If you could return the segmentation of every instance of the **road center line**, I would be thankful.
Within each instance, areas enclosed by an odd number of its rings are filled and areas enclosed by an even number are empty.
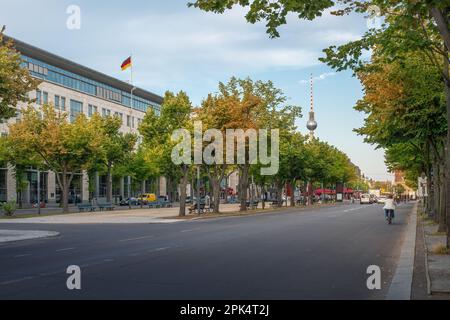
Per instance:
[[[0,286],[8,285],[21,282],[34,279],[34,277],[30,276],[26,277],[23,278],[19,279],[18,279],[7,281],[0,283]]]
[[[170,247],[163,247],[161,248],[153,249],[148,251],[149,253],[162,251],[170,249]]]
[[[119,240],[119,242],[126,242],[139,240],[148,239],[154,238],[154,236],[142,236],[144,237],[132,238]]]
[[[12,258],[20,258],[24,257],[31,256],[31,254],[20,254],[22,255],[17,255]]]
[[[200,228],[195,228],[197,229],[190,229],[181,231],[181,233],[194,232],[192,231],[200,230]]]
[[[75,250],[75,248],[66,248],[62,249],[56,250],[56,252],[63,252],[73,250]]]

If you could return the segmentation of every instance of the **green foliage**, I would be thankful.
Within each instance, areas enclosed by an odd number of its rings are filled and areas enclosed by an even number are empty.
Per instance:
[[[93,159],[98,159],[104,157],[104,151],[102,147],[102,136],[99,127],[99,119],[96,114],[90,121],[81,113],[73,123],[67,122],[67,114],[57,114],[53,106],[45,105],[39,110],[29,107],[23,111],[23,117],[20,122],[10,125],[10,134],[6,139],[9,151],[9,159],[25,154],[29,155],[29,161],[36,161],[42,169],[60,173],[57,177],[57,181],[63,192],[64,211],[68,212],[68,189],[75,173],[88,169]]]
[[[11,201],[9,202],[8,202],[1,204],[1,208],[3,211],[5,216],[10,217],[12,217],[16,211],[17,210],[17,206],[15,202]]]
[[[21,66],[22,62],[20,54],[14,49],[14,45],[12,41],[5,41],[3,33],[5,28],[3,27],[0,31],[0,119],[7,119],[13,117],[16,111],[15,108],[19,102],[27,103],[31,101],[28,96],[28,92],[35,90],[38,86],[40,82],[36,79],[32,78],[27,68]]]
[[[287,23],[286,18],[289,13],[293,13],[297,15],[299,19],[303,19],[312,20],[317,17],[322,15],[323,11],[333,6],[336,2],[329,0],[280,0],[276,1],[256,0],[251,1],[247,0],[196,0],[198,1],[188,3],[188,6],[192,6],[208,12],[223,13],[227,10],[232,9],[235,5],[239,5],[243,7],[249,7],[249,10],[245,17],[248,22],[253,24],[260,21],[266,21],[267,32],[272,38],[280,36],[277,28]]]

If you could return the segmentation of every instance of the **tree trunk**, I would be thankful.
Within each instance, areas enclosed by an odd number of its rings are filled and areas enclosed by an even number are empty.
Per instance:
[[[438,232],[446,232],[447,228],[446,219],[446,207],[445,182],[445,178],[444,169],[445,165],[441,163],[440,168],[440,174],[439,181],[440,185],[439,208],[439,228]]]
[[[69,185],[67,177],[67,173],[64,171],[62,174],[62,182],[61,189],[62,195],[63,213],[69,213],[69,205],[68,201],[69,189]]]
[[[447,242],[447,248],[450,249],[450,186],[450,82],[445,80],[446,86],[446,95],[447,117],[448,128],[447,135],[447,140],[445,144],[445,183],[445,187],[446,195],[445,199],[446,205],[446,220]],[[446,55],[444,58],[444,73],[448,79],[449,72],[448,49],[450,46],[450,41],[445,41],[445,51]],[[448,33],[448,22],[446,18],[444,23],[446,23],[445,28],[446,27]],[[450,35],[447,34],[447,38],[450,38]]]
[[[283,207],[284,202],[283,201],[283,191],[284,183],[282,182],[278,182],[276,183],[277,195],[277,205],[279,208]]]
[[[266,192],[264,184],[262,184],[261,187],[261,197],[262,205],[262,209],[265,210],[265,200],[266,200],[265,198]]]
[[[243,212],[247,211],[247,203],[246,205],[247,199],[247,194],[249,183],[249,165],[246,164],[241,166],[239,172],[240,172],[239,179],[239,185],[240,191],[239,189],[240,207],[240,211]]]
[[[180,181],[180,203],[179,216],[183,218],[186,214],[186,196],[187,192],[186,192],[188,181],[188,168],[186,167],[184,168],[183,169],[183,175]],[[191,198],[192,200],[192,195]]]
[[[296,180],[293,180],[290,184],[289,182],[289,187],[292,193],[291,195],[290,204],[291,207],[295,207],[295,184]]]
[[[435,188],[433,184],[434,183],[431,172],[428,177],[428,181],[427,185],[428,191],[428,218],[433,219],[434,215],[434,196]]]
[[[434,196],[433,205],[434,203],[433,212],[433,218],[434,222],[439,223],[439,217],[440,217],[439,213],[440,205],[439,207],[440,201],[440,190],[441,188],[439,178],[440,175],[439,164],[434,164],[433,167],[433,174]]]
[[[112,183],[113,185],[112,176],[112,163],[110,162],[108,162],[107,167],[107,175],[106,180],[107,178],[106,195],[106,202],[108,203],[112,203]]]
[[[214,213],[218,213],[221,211],[219,210],[220,204],[220,182],[216,179],[215,178],[211,180],[213,192],[213,207]]]
[[[447,48],[449,48],[450,46],[450,30],[448,24],[448,20],[445,13],[440,10],[436,7],[432,7],[431,9],[430,7],[430,12],[434,19],[437,27]]]

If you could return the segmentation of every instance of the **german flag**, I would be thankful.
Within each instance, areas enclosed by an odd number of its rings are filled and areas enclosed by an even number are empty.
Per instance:
[[[121,67],[122,71],[126,70],[127,68],[131,67],[132,63],[131,57],[127,58],[122,64]]]

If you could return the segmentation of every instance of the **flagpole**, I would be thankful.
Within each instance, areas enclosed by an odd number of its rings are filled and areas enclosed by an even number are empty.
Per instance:
[[[130,120],[130,133],[132,133],[132,122],[133,102],[133,93],[134,89],[133,80],[133,64],[132,53],[130,56],[131,65],[130,74],[131,92],[130,111],[130,116],[129,114]],[[131,178],[132,177],[128,176],[128,195],[129,199],[128,200],[129,208],[131,211]]]
[[[131,80],[130,78],[131,87],[132,85],[131,92],[130,110],[130,132],[132,132],[132,114],[134,105],[133,96],[133,92],[135,88],[134,89],[133,78],[133,62],[132,53],[130,56],[131,61],[130,74]]]

